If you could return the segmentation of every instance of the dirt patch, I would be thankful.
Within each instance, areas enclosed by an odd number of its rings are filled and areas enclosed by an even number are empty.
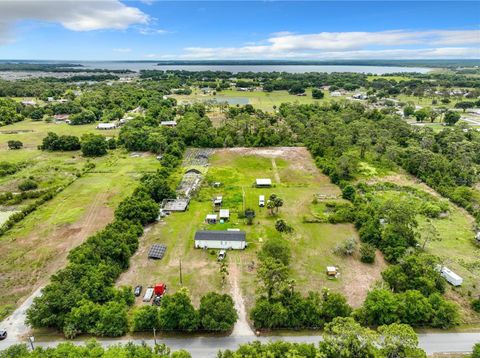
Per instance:
[[[234,259],[230,261],[229,279],[231,288],[231,293],[238,316],[238,320],[235,324],[232,334],[234,336],[253,336],[253,332],[251,328],[248,323],[247,316],[247,311],[245,305],[244,299],[241,292],[239,283],[240,279],[240,272],[237,263]]]
[[[342,290],[346,297],[349,304],[355,308],[360,307],[364,301],[369,291],[374,283],[381,279],[381,272],[385,269],[387,265],[381,253],[377,250],[375,264],[370,265],[360,262],[358,258],[350,256],[348,264],[349,268],[342,276],[343,285]]]

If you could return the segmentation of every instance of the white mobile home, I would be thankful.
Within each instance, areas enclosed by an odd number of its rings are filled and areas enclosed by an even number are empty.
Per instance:
[[[448,282],[454,286],[460,286],[463,282],[463,278],[458,275],[449,269],[447,267],[443,266],[440,271],[441,276],[445,278]]]
[[[194,238],[195,248],[208,249],[236,249],[238,250],[245,249],[246,245],[246,233],[243,231],[208,231],[202,230],[204,231],[197,231]]]

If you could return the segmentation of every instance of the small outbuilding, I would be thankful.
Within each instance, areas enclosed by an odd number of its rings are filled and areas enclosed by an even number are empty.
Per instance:
[[[236,249],[238,250],[245,249],[246,245],[246,233],[243,231],[236,231],[220,230],[214,231],[202,230],[195,233],[194,241],[195,243],[195,248],[208,249]]]
[[[205,221],[208,224],[216,224],[218,220],[217,214],[207,214]]]
[[[110,130],[118,128],[116,123],[100,123],[97,125],[97,129],[102,130]]]
[[[229,209],[220,209],[219,216],[220,220],[228,221],[230,217],[230,214]]]
[[[170,127],[174,127],[178,124],[177,123],[176,121],[161,121],[160,124],[161,126]]]
[[[338,273],[338,271],[336,267],[334,266],[327,266],[326,270],[327,276],[332,277],[336,277]]]
[[[271,187],[272,185],[272,183],[271,179],[265,178],[258,178],[260,179],[256,179],[256,187]]]

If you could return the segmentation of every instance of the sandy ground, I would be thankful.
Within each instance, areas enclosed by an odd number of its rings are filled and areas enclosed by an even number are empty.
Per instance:
[[[238,319],[235,325],[232,334],[234,336],[255,336],[248,322],[247,317],[247,311],[245,305],[244,299],[242,295],[239,283],[240,277],[240,271],[237,263],[234,259],[230,261],[229,279],[231,287],[231,293],[235,306],[236,311],[237,309]]]

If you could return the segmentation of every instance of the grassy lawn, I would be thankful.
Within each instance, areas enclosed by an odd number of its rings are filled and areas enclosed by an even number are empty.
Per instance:
[[[91,133],[102,134],[106,136],[114,136],[118,135],[118,129],[113,130],[101,131],[96,129],[96,123],[84,125],[70,125],[63,123],[58,124],[54,123],[48,123],[44,121],[37,121],[25,120],[8,126],[0,127],[0,149],[6,149],[8,140],[18,140],[22,142],[25,149],[35,149],[42,143],[42,139],[46,136],[48,132],[53,132],[59,135],[74,135],[80,137],[84,134]]]
[[[158,166],[158,162],[153,155],[134,157],[120,151],[115,151],[104,157],[91,160],[97,165],[91,172],[76,180],[51,200],[37,209],[0,238],[0,273],[0,319],[11,311],[16,305],[36,288],[45,283],[52,274],[65,265],[68,252],[88,237],[112,221],[114,209],[123,198],[133,191],[142,172],[155,170]],[[87,162],[79,153],[42,153],[36,150],[23,150],[14,153],[21,157],[24,153],[28,153],[33,164],[20,171],[15,177],[28,176],[35,170],[35,176],[41,179],[43,174],[47,179],[50,175],[50,166],[68,167],[73,155],[76,167]]]
[[[219,92],[214,96],[213,94],[201,94],[197,90],[190,95],[179,95],[171,96],[180,101],[202,102],[214,100],[218,101],[218,102],[231,101],[233,106],[237,103],[242,104],[251,104],[256,108],[266,111],[273,111],[273,106],[279,107],[281,103],[294,103],[305,104],[318,103],[330,99],[329,91],[324,91],[325,96],[322,100],[313,99],[311,95],[311,89],[306,90],[306,96],[299,96],[291,95],[286,91],[262,92],[264,91],[247,92],[229,89]]]
[[[209,168],[201,190],[191,202],[189,209],[184,213],[173,213],[161,222],[151,226],[141,240],[140,249],[132,260],[131,267],[119,280],[120,284],[149,286],[161,281],[166,282],[172,293],[181,287],[179,269],[181,260],[183,283],[190,291],[194,302],[198,304],[201,295],[212,290],[230,292],[233,281],[238,280],[248,309],[255,300],[257,252],[268,238],[281,236],[274,228],[276,217],[282,217],[295,229],[294,233],[285,236],[292,244],[292,274],[300,291],[319,290],[325,286],[347,293],[352,304],[358,305],[363,299],[370,285],[379,278],[382,264],[370,266],[362,264],[356,259],[336,256],[331,252],[338,242],[357,235],[353,226],[349,224],[334,225],[303,222],[303,217],[311,215],[314,194],[338,195],[341,191],[319,172],[305,148],[236,148],[228,150],[219,150],[211,157]],[[193,238],[195,231],[201,229],[221,230],[227,228],[239,228],[246,231],[248,247],[245,251],[228,251],[229,274],[228,281],[223,287],[215,254],[193,248]],[[228,223],[209,225],[204,223],[205,215],[212,212],[211,198],[221,194],[224,200],[223,207],[230,209],[231,219]],[[264,194],[267,198],[272,192],[283,198],[285,203],[277,216],[271,216],[268,209],[258,207],[258,196]],[[167,245],[166,255],[161,261],[147,260],[148,250],[152,243],[162,243]],[[249,206],[257,212],[252,226],[236,215]],[[327,280],[324,266],[332,264],[338,266],[342,275],[336,280]],[[252,186],[256,178],[272,178],[274,187],[261,190]],[[208,184],[219,181],[223,184],[219,189]],[[354,279],[359,270],[365,273],[361,279]]]

